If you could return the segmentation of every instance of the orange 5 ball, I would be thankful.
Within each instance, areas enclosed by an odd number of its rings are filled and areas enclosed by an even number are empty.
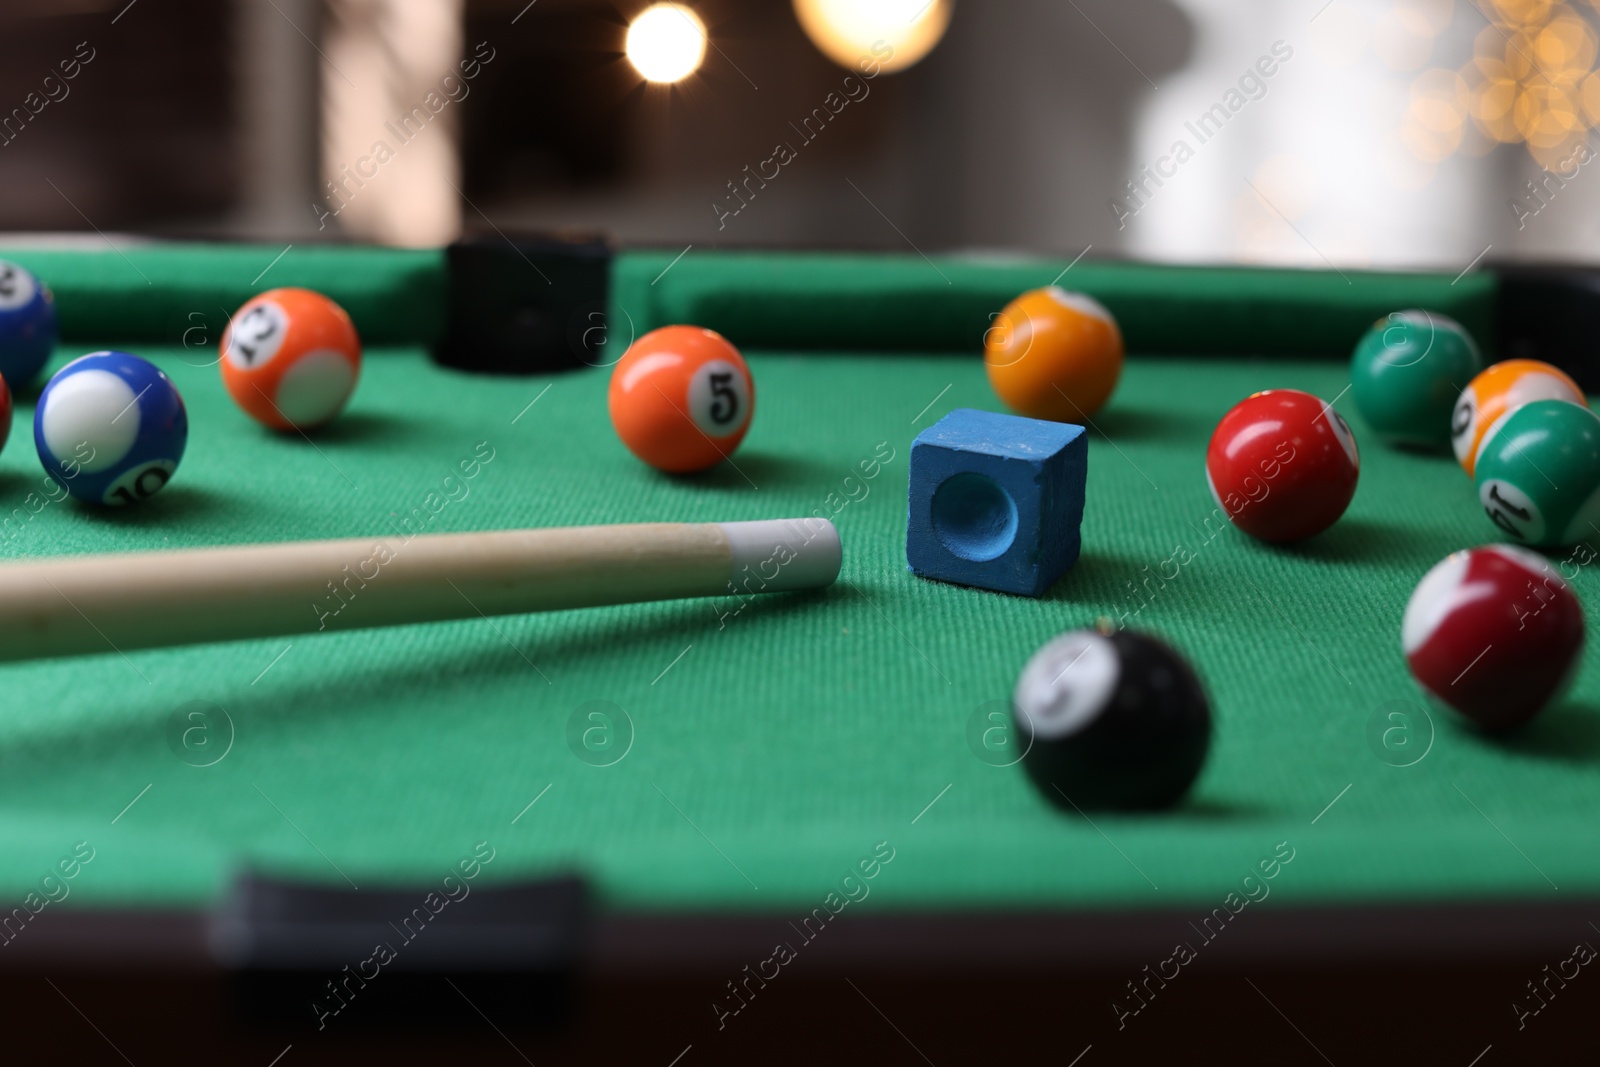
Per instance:
[[[331,299],[307,289],[283,288],[265,292],[247,302],[236,312],[221,340],[221,374],[232,400],[255,420],[276,430],[309,429],[329,422],[343,409],[356,385],[361,363],[361,344],[349,315]]]
[[[1025,417],[1079,424],[1092,417],[1109,399],[1121,375],[1124,353],[1123,337],[1112,315],[1091,297],[1052,286],[1023,294],[1007,306],[993,322],[985,337],[986,368],[992,387],[1006,405]]]
[[[755,401],[754,383],[743,357],[731,343],[713,331],[691,326],[669,326],[652,331],[637,340],[614,368],[609,387],[608,406],[613,426],[626,447],[642,461],[668,473],[690,473],[705,470],[724,460],[737,448],[749,428]]]

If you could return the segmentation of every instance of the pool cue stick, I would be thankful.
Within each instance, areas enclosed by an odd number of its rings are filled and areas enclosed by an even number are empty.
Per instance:
[[[810,518],[710,524],[639,524],[333,540],[54,558],[0,565],[0,660],[20,660],[513,614],[694,597],[729,597],[825,587],[837,579],[842,551],[836,528],[827,519]]]

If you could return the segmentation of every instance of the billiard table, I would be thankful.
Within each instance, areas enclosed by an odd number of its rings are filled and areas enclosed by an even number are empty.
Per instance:
[[[64,336],[51,368],[96,347],[125,348],[156,361],[187,399],[190,445],[169,486],[142,507],[104,511],[50,499],[27,429],[39,383],[18,389],[16,425],[0,460],[0,559],[313,539],[612,523],[829,517],[842,534],[844,570],[828,590],[385,627],[353,596],[326,633],[4,664],[0,727],[0,992],[58,1046],[163,1059],[175,1046],[336,1057],[390,977],[336,1001],[322,983],[272,1030],[225,1022],[222,975],[274,968],[341,979],[300,925],[309,964],[272,956],[273,927],[371,901],[405,947],[414,900],[469,929],[472,892],[498,915],[460,957],[429,961],[438,984],[410,1021],[470,999],[444,977],[493,970],[519,936],[524,966],[566,979],[551,1033],[540,1005],[464,1013],[490,1055],[602,1049],[660,1060],[813,1058],[853,1042],[944,1064],[1048,1043],[1062,1054],[1271,1047],[1280,1059],[1341,1062],[1377,1032],[1389,1051],[1428,1049],[1463,1065],[1486,1046],[1564,1034],[1562,1021],[1505,1010],[1582,941],[1600,939],[1600,674],[1593,645],[1569,699],[1513,738],[1489,740],[1424,704],[1399,653],[1399,619],[1415,581],[1449,551],[1498,539],[1451,457],[1388,450],[1369,437],[1345,395],[1349,349],[1384,312],[1420,305],[1461,320],[1494,354],[1549,357],[1594,390],[1594,296],[1582,271],[1481,269],[1460,274],[1217,268],[1005,257],[608,249],[601,241],[489,237],[445,250],[161,244],[3,250],[54,287]],[[998,409],[978,353],[994,313],[1018,292],[1053,282],[1097,296],[1121,321],[1131,354],[1114,400],[1092,423],[1082,559],[1039,600],[926,581],[906,567],[907,458],[913,437],[954,408]],[[1162,814],[1062,813],[1031,787],[1001,724],[1017,671],[1047,638],[1103,619],[1161,636],[1191,659],[1210,693],[1217,724],[1210,760],[1186,802]],[[1225,523],[1204,483],[1203,449],[1219,416],[1248,393],[1275,385],[1315,391],[1349,417],[1362,448],[1362,479],[1350,511],[1327,533],[1290,549],[1255,543]],[[754,426],[732,461],[696,478],[663,476],[629,456],[606,419],[607,370],[634,336],[675,321],[717,328],[745,351],[758,386]],[[345,415],[311,436],[264,430],[229,403],[214,362],[225,316],[255,292],[286,284],[323,290],[350,310],[367,346],[361,382]],[[1557,557],[1586,602],[1600,594],[1589,552]],[[1360,1026],[1336,1000],[1354,974],[1374,993]],[[396,1043],[396,1054],[467,1046],[461,1034]],[[149,1031],[139,1020],[178,997],[185,1020]]]

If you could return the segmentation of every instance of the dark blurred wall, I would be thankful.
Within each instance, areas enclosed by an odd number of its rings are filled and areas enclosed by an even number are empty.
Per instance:
[[[0,5],[0,115],[6,141],[0,148],[0,229],[77,230],[211,225],[233,207],[238,174],[229,41],[230,5],[212,0],[144,0],[125,10],[126,2],[10,2]]]
[[[1075,253],[1089,242],[1114,252],[1118,236],[1103,205],[1125,170],[1136,111],[1156,80],[1186,60],[1193,30],[1169,0],[1125,4],[1110,0],[960,0],[945,43],[909,72],[851,81],[805,39],[788,0],[693,0],[714,40],[701,72],[671,89],[644,85],[620,53],[628,19],[644,0],[467,0],[464,41],[488,41],[498,55],[458,108],[464,194],[499,227],[578,227],[607,229],[625,243],[884,247],[1012,246]],[[324,24],[322,0],[12,0],[0,8],[0,108],[29,116],[0,150],[0,230],[142,231],[306,239],[317,234],[310,205],[321,189],[320,85],[333,75],[317,43]],[[850,96],[850,103],[822,127],[812,120],[831,93]],[[772,180],[751,180],[781,145],[793,153]],[[91,57],[68,82],[57,67],[80,51]],[[60,98],[29,112],[49,91]]]
[[[501,180],[487,188],[494,216],[533,226],[585,223],[609,229],[626,241],[705,246],[1017,247],[1075,253],[1089,242],[1113,252],[1122,238],[1104,204],[1124,177],[1137,108],[1158,79],[1187,60],[1194,35],[1188,19],[1168,0],[1130,4],[1107,0],[961,0],[944,42],[916,68],[868,81],[823,133],[808,141],[796,127],[851,73],[825,60],[800,31],[789,0],[708,0],[698,4],[718,45],[694,80],[672,89],[642,86],[616,53],[590,55],[586,82],[540,89],[533,74],[514,101],[496,100],[496,113],[521,107],[526,125],[509,134],[506,119],[467,127],[468,174],[513,173],[485,159],[528,131],[553,120],[546,109],[595,136],[609,137],[623,164],[551,182]],[[576,16],[609,28],[612,50],[620,47],[623,25],[606,7],[568,3],[566,13],[541,1],[519,24],[556,26]],[[746,167],[759,168],[779,143],[793,146],[797,157],[771,182],[748,184]],[[473,34],[485,35],[522,3],[475,3]],[[524,45],[531,60],[548,46],[533,35]],[[597,51],[606,39],[603,31],[589,34]]]
[[[1139,109],[1166,76],[1189,61],[1196,33],[1187,16],[1170,0],[1052,2],[1048,0],[1004,0],[961,5],[946,42],[924,64],[925,91],[917,97],[909,209],[914,222],[934,245],[1044,249],[1075,255],[1091,242],[1104,253],[1115,250],[1123,237],[1106,205],[1127,178]]]

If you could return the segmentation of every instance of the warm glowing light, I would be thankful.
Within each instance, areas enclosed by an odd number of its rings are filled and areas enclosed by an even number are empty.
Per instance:
[[[1427,24],[1430,32],[1435,35],[1441,33],[1451,24],[1454,14],[1454,0],[1397,0],[1397,8],[1420,15]]]
[[[1489,24],[1476,33],[1472,57],[1458,71],[1426,71],[1413,83],[1411,104],[1399,127],[1400,138],[1418,160],[1439,162],[1458,151],[1470,155],[1484,155],[1496,144],[1519,144],[1543,167],[1566,167],[1569,156],[1584,146],[1589,129],[1600,128],[1600,72],[1594,68],[1600,55],[1600,36],[1592,17],[1571,0],[1488,0],[1477,10]],[[1398,0],[1424,18],[1430,13],[1422,5],[1436,0]],[[1587,0],[1589,9],[1600,10],[1600,0]],[[1438,19],[1444,15],[1443,0],[1439,0]]]
[[[1464,79],[1454,71],[1435,69],[1420,75],[1412,86],[1410,105],[1401,127],[1401,139],[1418,159],[1430,163],[1441,162],[1458,150],[1463,142],[1471,96]]]
[[[704,57],[707,40],[705,25],[689,8],[677,3],[659,3],[648,8],[633,21],[628,30],[625,48],[628,59],[643,77],[652,83],[677,83],[698,69]]]
[[[882,71],[899,71],[914,65],[938,44],[948,27],[954,0],[793,0],[798,20],[815,45],[834,62],[853,69],[863,62],[880,64]]]
[[[1539,24],[1547,19],[1556,0],[1492,0],[1491,6],[1502,19],[1514,25]]]
[[[1597,50],[1596,34],[1587,21],[1577,16],[1569,15],[1555,20],[1539,33],[1535,40],[1539,64],[1547,70],[1555,68],[1569,74],[1576,70],[1580,74],[1587,71],[1595,61]]]
[[[1578,103],[1559,88],[1551,86],[1536,86],[1524,90],[1516,99],[1512,113],[1513,121],[1524,139],[1532,146],[1548,148],[1559,146],[1568,139],[1568,135],[1582,129]]]
[[[1591,73],[1582,82],[1580,91],[1583,110],[1587,122],[1592,126],[1600,124],[1600,74]]]

